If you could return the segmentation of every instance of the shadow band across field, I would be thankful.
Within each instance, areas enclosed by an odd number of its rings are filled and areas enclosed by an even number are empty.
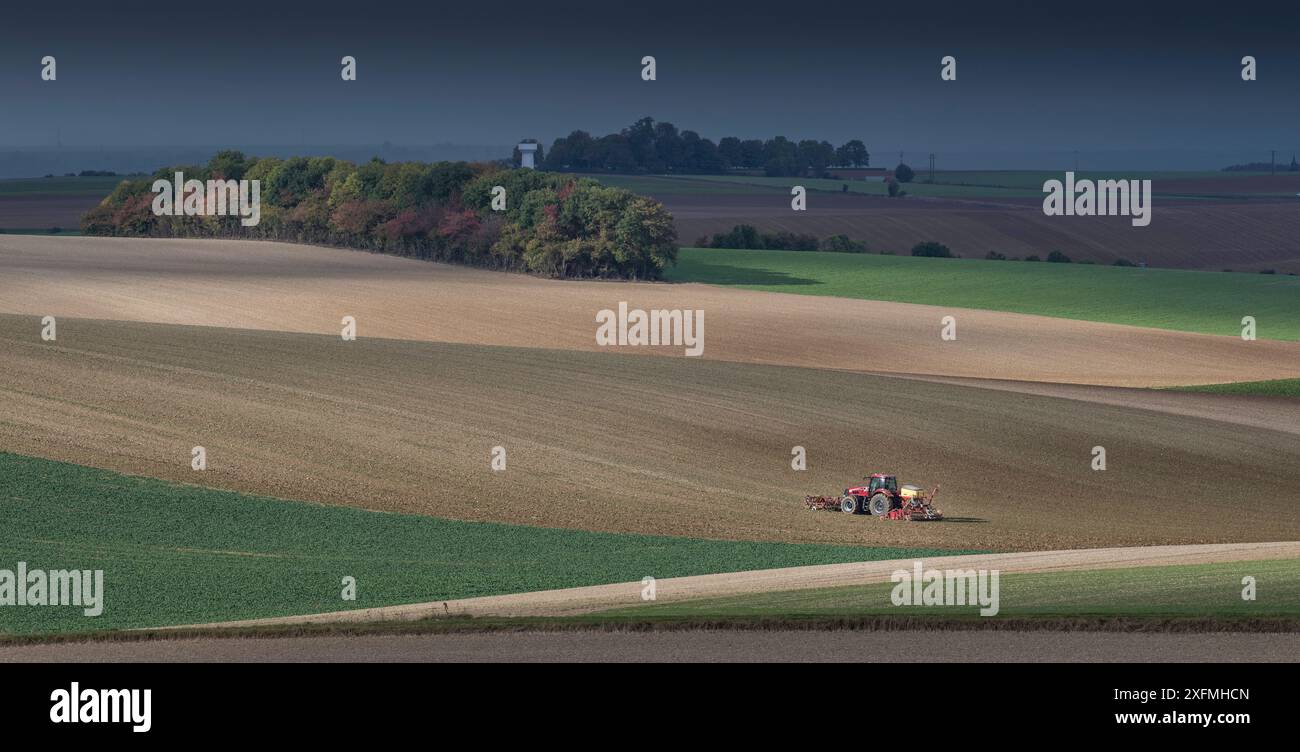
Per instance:
[[[715,285],[760,288],[792,286],[816,286],[824,284],[823,280],[801,276],[788,271],[764,268],[757,266],[730,265],[725,263],[699,262],[689,273],[680,276],[679,281],[703,281]]]

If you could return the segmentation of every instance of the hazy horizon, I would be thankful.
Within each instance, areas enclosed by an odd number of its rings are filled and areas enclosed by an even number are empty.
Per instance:
[[[0,179],[41,177],[47,174],[61,175],[84,170],[105,170],[120,173],[150,173],[163,166],[206,163],[217,151],[233,148],[258,157],[329,156],[360,163],[376,156],[387,161],[489,161],[510,157],[512,145],[439,144],[419,145],[391,144],[349,144],[281,145],[218,144],[198,146],[159,146],[81,147],[66,145],[62,147],[0,147]],[[1163,170],[1216,171],[1232,165],[1270,161],[1268,150],[1183,152],[1154,150],[1142,151],[1111,150],[1091,152],[1021,152],[1009,151],[936,153],[936,170],[1104,170],[1113,172]],[[899,150],[872,150],[871,165],[891,167],[898,162]],[[928,168],[929,152],[903,150],[903,160],[922,172]],[[1293,151],[1277,151],[1278,169],[1285,169],[1290,163]]]
[[[1171,2],[1091,4],[1085,9],[1039,3],[934,1],[923,6],[889,7],[807,0],[796,8],[768,2],[690,4],[668,0],[648,6],[575,2],[544,6],[507,0],[487,6],[409,7],[393,3],[293,2],[262,8],[248,19],[209,13],[202,6],[157,7],[130,0],[118,4],[22,4],[11,8],[0,41],[0,149],[79,148],[179,149],[265,144],[298,149],[331,146],[427,148],[432,145],[505,147],[532,137],[546,145],[576,129],[602,136],[648,115],[717,142],[721,137],[862,140],[875,157],[905,152],[924,164],[933,151],[955,168],[988,168],[999,154],[1014,166],[1055,167],[1075,151],[1096,156],[1099,167],[1213,169],[1242,161],[1267,161],[1270,148],[1287,157],[1300,146],[1300,61],[1294,33],[1300,13],[1294,5],[1237,4],[1206,9]],[[41,81],[40,60],[46,54],[58,59],[58,80]],[[338,76],[344,54],[357,58],[357,80],[345,82]],[[957,57],[957,81],[940,81],[940,58]],[[1241,81],[1242,56],[1257,57],[1259,80]],[[642,55],[657,59],[657,81],[640,78]],[[1110,164],[1115,154],[1126,154],[1133,164]]]

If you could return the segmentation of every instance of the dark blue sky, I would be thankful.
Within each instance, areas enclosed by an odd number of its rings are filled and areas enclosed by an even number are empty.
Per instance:
[[[1187,3],[1127,3],[1093,9],[1077,2],[828,2],[817,0],[759,3],[649,1],[396,3],[363,0],[356,2],[278,3],[276,8],[212,3],[10,3],[0,30],[0,146],[51,146],[58,132],[67,147],[241,144],[509,144],[527,136],[549,141],[576,128],[605,134],[648,114],[717,140],[720,136],[863,139],[874,152],[1198,151],[1239,152],[1300,147],[1300,15],[1297,4],[1216,3],[1211,10]],[[339,80],[339,59],[347,53],[359,58],[359,81]],[[39,81],[39,59],[48,53],[58,57],[58,82]],[[1239,60],[1246,53],[1259,58],[1259,81],[1242,83]],[[958,58],[958,82],[939,81],[939,59],[950,53]],[[659,81],[641,82],[639,59],[657,55]]]

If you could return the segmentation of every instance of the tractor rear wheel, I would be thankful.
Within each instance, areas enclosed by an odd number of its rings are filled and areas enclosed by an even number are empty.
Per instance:
[[[882,517],[887,515],[891,509],[892,505],[892,501],[888,495],[883,493],[877,493],[871,497],[869,504],[870,513],[875,516]]]
[[[841,505],[842,512],[849,514],[859,514],[859,502],[856,496],[849,495],[845,495],[842,500]]]

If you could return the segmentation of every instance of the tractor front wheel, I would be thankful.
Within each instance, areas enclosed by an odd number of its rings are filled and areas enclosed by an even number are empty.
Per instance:
[[[845,495],[842,500],[841,505],[842,512],[849,514],[855,514],[859,513],[859,503],[857,497],[850,495]]]
[[[878,493],[871,497],[869,504],[870,513],[875,516],[882,517],[887,515],[891,509],[892,505],[890,497],[886,494],[882,493]]]

